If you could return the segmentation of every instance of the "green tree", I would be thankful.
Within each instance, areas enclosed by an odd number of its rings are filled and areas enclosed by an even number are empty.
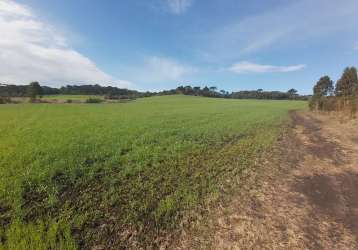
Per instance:
[[[333,82],[330,78],[329,76],[325,76],[321,77],[314,87],[313,92],[314,92],[314,96],[321,97],[334,94],[333,93],[334,88],[333,84]]]
[[[217,89],[217,87],[213,86],[212,85],[209,89],[210,91],[215,92]]]
[[[298,91],[295,89],[293,88],[287,91],[287,92],[289,96],[290,99],[294,99],[297,95]]]
[[[341,77],[337,82],[336,86],[336,90],[335,92],[337,97],[342,97],[343,101],[343,105],[346,106],[353,97],[356,92],[357,94],[358,88],[358,80],[357,69],[354,67],[347,67],[344,71],[342,76]]]
[[[32,100],[37,98],[38,96],[42,97],[42,89],[39,83],[37,82],[31,82],[28,87],[28,95]]]
[[[322,76],[316,84],[313,89],[313,95],[310,101],[309,105],[311,109],[316,109],[320,110],[323,109],[325,101],[327,101],[327,95],[332,95],[334,90],[333,83],[329,76]]]

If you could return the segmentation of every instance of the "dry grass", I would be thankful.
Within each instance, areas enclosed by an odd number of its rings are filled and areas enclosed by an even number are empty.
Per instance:
[[[358,249],[357,237],[358,233],[358,169],[356,163],[358,159],[358,136],[354,138],[358,131],[357,120],[342,124],[338,119],[331,119],[327,116],[317,115],[298,114],[293,113],[293,127],[285,133],[271,154],[263,158],[257,171],[250,174],[242,182],[238,192],[231,195],[231,199],[223,201],[220,206],[211,208],[208,219],[204,219],[182,233],[182,237],[177,243],[177,249]]]

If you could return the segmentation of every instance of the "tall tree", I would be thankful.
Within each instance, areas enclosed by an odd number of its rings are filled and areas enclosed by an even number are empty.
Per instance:
[[[326,100],[327,95],[332,95],[334,87],[333,86],[333,82],[330,78],[329,76],[322,76],[316,84],[313,89],[313,95],[310,101],[309,105],[311,109],[313,109],[320,110],[324,108],[324,104]]]
[[[287,92],[290,98],[293,99],[297,96],[298,91],[295,89],[293,88],[287,91]]]
[[[39,83],[37,82],[31,82],[28,87],[28,96],[32,99],[36,99],[38,95],[39,96],[42,96],[42,89]]]
[[[209,89],[210,91],[215,92],[217,89],[217,87],[215,86],[211,86]]]
[[[342,76],[341,77],[337,82],[336,87],[336,96],[342,97],[344,101],[344,105],[346,105],[349,100],[350,100],[357,90],[358,88],[358,80],[357,69],[354,67],[347,67],[344,71]]]
[[[321,97],[334,94],[333,93],[334,88],[333,84],[333,82],[330,78],[329,76],[325,76],[321,77],[314,87],[313,92],[314,92],[314,96]]]

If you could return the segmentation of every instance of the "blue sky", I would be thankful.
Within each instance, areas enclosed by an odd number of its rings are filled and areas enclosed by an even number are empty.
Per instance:
[[[200,86],[208,85],[232,91],[246,89],[285,90],[296,88],[302,93],[310,93],[312,86],[322,74],[329,74],[335,81],[346,66],[358,66],[358,2],[354,0],[207,0],[110,0],[103,1],[74,0],[0,0],[0,59],[4,65],[0,68],[0,82],[24,84],[34,80],[50,86],[59,86],[65,84],[97,83],[141,90],[158,90],[174,88],[181,84]]]

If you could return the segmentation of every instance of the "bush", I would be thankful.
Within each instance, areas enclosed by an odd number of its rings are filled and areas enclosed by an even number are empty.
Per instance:
[[[333,111],[337,110],[337,101],[335,97],[331,96],[329,97],[327,97],[322,100],[322,102],[321,109],[325,111]]]
[[[86,98],[86,103],[93,103],[91,104],[97,103],[101,103],[104,101],[102,99],[98,98],[88,98],[87,100]]]
[[[135,100],[136,98],[132,96],[120,96],[120,98],[118,99],[123,100]]]
[[[72,99],[68,99],[67,98],[66,103],[72,103],[74,101]]]
[[[105,99],[113,100],[117,100],[121,98],[120,97],[119,95],[109,94],[105,96]]]
[[[358,97],[355,96],[355,98],[353,98],[352,103],[352,113],[357,113],[358,109]]]
[[[311,111],[316,111],[321,109],[321,100],[320,98],[316,96],[312,96],[309,101],[309,107]]]
[[[0,104],[4,104],[11,103],[11,99],[7,97],[0,97]]]
[[[311,111],[333,111],[338,110],[338,102],[335,96],[329,96],[325,97],[325,96],[319,98],[314,96],[315,97],[312,97],[309,103],[309,107]]]
[[[112,100],[135,100],[136,98],[132,96],[126,95],[117,95],[109,94],[111,95],[107,95],[106,94],[105,99]]]

